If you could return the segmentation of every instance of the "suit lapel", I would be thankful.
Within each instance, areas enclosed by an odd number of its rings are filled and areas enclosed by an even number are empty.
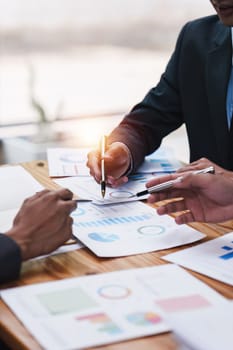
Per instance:
[[[211,119],[210,122],[213,128],[219,157],[220,164],[228,164],[229,138],[229,132],[227,123],[226,106],[226,98],[228,83],[230,75],[232,63],[232,45],[230,28],[228,28],[219,23],[217,32],[215,38],[213,38],[213,45],[207,56],[206,69],[206,78],[208,101]]]

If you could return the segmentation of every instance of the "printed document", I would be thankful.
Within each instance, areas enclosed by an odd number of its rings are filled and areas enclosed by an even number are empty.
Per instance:
[[[105,206],[100,206],[88,203],[79,203],[77,209],[71,214],[74,220],[73,229],[73,233],[79,240],[96,254],[101,257],[113,257],[144,253],[170,248],[194,242],[205,237],[205,235],[194,229],[186,225],[182,226],[178,226],[172,218],[168,216],[159,216],[154,208],[140,202],[128,203]]]
[[[49,148],[47,151],[47,155],[49,170],[49,176],[53,177],[76,176],[89,176],[89,169],[86,165],[87,159],[87,155],[90,149],[84,148]],[[139,173],[147,173],[153,175],[163,173],[170,173],[174,172],[181,167],[181,163],[173,157],[174,155],[170,148],[164,147],[160,147],[157,151],[146,157],[143,163],[136,172]]]
[[[87,159],[87,155],[90,149],[84,148],[83,149],[79,148],[48,148],[47,151],[47,155],[49,170],[49,176],[53,177],[74,176],[89,176],[89,169],[86,165]]]
[[[150,180],[152,176],[149,174],[139,174],[130,176],[129,181],[123,185],[117,188],[106,187],[106,194],[103,200],[101,193],[100,186],[92,177],[70,177],[59,179],[53,181],[62,187],[70,189],[74,193],[79,197],[92,200],[94,204],[101,205],[107,205],[117,203],[122,203],[136,201],[146,199],[148,195],[140,197],[131,197],[137,193],[137,192],[145,190],[145,186],[146,182]]]
[[[232,350],[233,348],[232,344],[233,324],[233,303],[231,302],[226,303],[228,304],[214,305],[208,308],[198,308],[193,312],[185,311],[187,312],[173,313],[173,315],[168,315],[167,320],[169,324],[180,341],[191,349],[194,350]]]
[[[3,233],[7,231],[12,227],[14,219],[25,199],[33,195],[37,192],[43,190],[44,188],[34,177],[21,166],[7,166],[5,167],[0,167],[0,178],[1,190],[0,213],[0,232]],[[58,254],[66,252],[72,250],[81,249],[82,245],[79,241],[75,244],[71,245],[63,246],[59,248],[49,255]]]
[[[194,313],[198,310],[210,309],[212,305],[224,304],[228,302],[215,291],[179,267],[171,264],[160,266],[127,270],[62,280],[9,289],[1,292],[1,297],[40,344],[42,348],[49,350],[70,350],[87,348],[156,334],[169,331],[169,326],[164,321],[163,312],[171,316],[180,312]]]
[[[220,237],[198,245],[197,246],[188,248],[165,256],[163,259],[178,264],[195,271],[225,283],[229,284],[233,286],[233,231]]]

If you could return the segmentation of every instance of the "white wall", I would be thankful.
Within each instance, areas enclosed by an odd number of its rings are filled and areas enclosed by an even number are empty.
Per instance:
[[[212,8],[208,0],[0,0],[0,27],[6,29],[14,29],[22,26],[29,27],[45,26],[49,28],[66,26],[71,27],[77,27],[88,24],[89,25],[105,23],[111,24],[114,23],[120,23],[126,19],[128,21],[149,20],[172,21],[182,21],[189,18],[193,18],[208,14],[213,12]]]

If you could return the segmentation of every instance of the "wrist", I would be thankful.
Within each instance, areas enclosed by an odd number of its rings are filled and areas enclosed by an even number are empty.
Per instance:
[[[27,239],[24,238],[26,237],[22,237],[22,230],[17,229],[13,227],[13,228],[6,232],[5,234],[15,242],[18,246],[20,250],[21,260],[23,260],[23,261],[27,259],[27,255],[29,243]]]

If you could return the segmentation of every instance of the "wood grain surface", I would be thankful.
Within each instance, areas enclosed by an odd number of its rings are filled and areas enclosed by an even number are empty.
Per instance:
[[[169,249],[162,251],[120,258],[102,258],[96,257],[87,247],[79,250],[55,256],[48,257],[44,259],[25,262],[22,267],[20,279],[14,282],[1,286],[4,287],[13,287],[27,285],[42,282],[62,279],[71,277],[80,276],[133,268],[159,265],[166,263],[160,259],[163,255],[179,250],[180,248]],[[36,341],[18,320],[6,305],[0,300],[0,338],[3,339],[10,348],[16,350],[43,350]],[[97,349],[114,350],[137,350],[142,349],[151,350],[177,350],[178,346],[171,332],[165,334],[157,335],[100,347]],[[48,176],[48,169],[46,161],[35,161],[21,164],[28,171],[43,185],[47,188],[54,189],[60,188]],[[233,220],[220,225],[200,224],[193,224],[191,226],[208,235],[203,241],[218,237],[232,230],[233,226]],[[191,271],[191,274],[203,281],[229,299],[233,299],[233,288],[225,284]]]

